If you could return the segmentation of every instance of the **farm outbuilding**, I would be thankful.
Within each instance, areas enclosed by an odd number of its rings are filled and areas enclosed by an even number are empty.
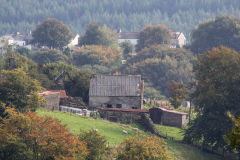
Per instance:
[[[45,105],[44,109],[51,110],[59,110],[60,94],[60,92],[50,91],[45,91],[38,94],[40,95],[44,98],[46,102],[46,107]]]
[[[185,127],[189,121],[188,119],[188,115],[187,113],[179,112],[171,110],[168,110],[164,108],[159,107],[157,108],[152,108],[149,110],[150,116],[150,117],[154,123],[159,124],[165,125],[178,127],[181,128]]]
[[[91,79],[90,83],[89,96],[89,107],[93,109],[100,108],[114,108],[135,109],[141,109],[143,96],[143,90],[144,84],[142,80],[140,75],[96,75]]]
[[[111,121],[118,122],[141,122],[142,120],[142,115],[145,113],[149,113],[149,111],[145,109],[130,109],[112,108],[102,108],[104,109],[100,109],[99,111],[101,118],[103,118]]]

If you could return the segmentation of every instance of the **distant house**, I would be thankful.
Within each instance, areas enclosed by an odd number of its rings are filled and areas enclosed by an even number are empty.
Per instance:
[[[91,79],[90,83],[89,96],[89,107],[94,109],[95,108],[114,108],[135,109],[141,109],[142,104],[143,90],[144,84],[142,80],[140,75],[96,75]]]
[[[188,114],[187,113],[179,112],[171,110],[169,110],[166,108],[159,107],[157,108],[153,108],[149,109],[150,117],[154,123],[159,124],[165,125],[178,127],[181,128],[185,127],[188,123],[189,122],[188,118]]]
[[[118,42],[119,43],[127,41],[131,42],[133,45],[136,45],[139,38],[139,32],[122,32],[120,29],[119,33]]]
[[[13,34],[5,35],[1,37],[0,38],[0,47],[2,47],[7,44],[8,45],[12,45],[14,48],[19,47],[25,47],[31,50],[31,46],[30,41],[31,37],[28,36],[30,35],[20,35],[20,33],[16,33],[18,34]]]
[[[182,48],[187,43],[186,38],[183,33],[179,32],[173,32],[172,37],[170,43],[170,48],[178,48],[176,47]],[[123,41],[128,41],[132,43],[134,45],[136,45],[138,41],[139,37],[139,33],[141,32],[122,32],[120,29],[119,34],[118,43],[125,42]]]
[[[185,44],[186,46],[186,38],[183,33],[179,32],[174,32],[172,36],[171,43],[171,48],[178,48],[176,47],[182,48]]]
[[[78,33],[70,42],[68,45],[68,46],[70,49],[74,49],[74,47],[78,45],[80,36]]]

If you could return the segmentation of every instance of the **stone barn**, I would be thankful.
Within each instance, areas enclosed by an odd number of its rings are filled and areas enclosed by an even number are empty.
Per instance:
[[[43,92],[38,94],[40,95],[44,98],[46,102],[46,107],[45,105],[44,109],[51,110],[59,110],[60,94],[60,92],[46,91]]]
[[[89,96],[89,107],[93,109],[100,108],[113,108],[134,109],[141,109],[142,104],[143,94],[144,83],[141,79],[141,75],[96,75],[91,79],[90,83]]]
[[[168,110],[164,108],[158,107],[160,108],[153,108],[149,109],[150,117],[154,123],[159,124],[165,125],[178,127],[180,128],[184,128],[188,123],[189,122],[188,118],[188,114],[186,113],[174,111],[172,110]]]

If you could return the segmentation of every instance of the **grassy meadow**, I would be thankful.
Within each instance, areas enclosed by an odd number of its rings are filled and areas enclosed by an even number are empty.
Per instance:
[[[72,133],[76,134],[80,133],[80,130],[98,129],[99,133],[105,136],[108,141],[110,145],[118,145],[128,136],[133,136],[139,133],[131,128],[136,127],[140,128],[139,132],[145,134],[149,134],[140,129],[143,128],[136,124],[127,125],[116,123],[111,122],[104,120],[94,119],[73,114],[55,111],[37,110],[37,114],[41,116],[50,116],[58,119],[69,128]],[[196,148],[185,144],[179,143],[175,141],[170,140],[166,140],[168,147],[168,153],[176,160],[217,160],[221,158],[218,156],[202,152]],[[181,140],[183,137],[181,133],[181,129],[173,127],[165,127],[167,126],[156,125],[156,127],[162,134],[167,135],[173,137],[178,140]],[[124,134],[121,130],[126,130],[129,134]]]

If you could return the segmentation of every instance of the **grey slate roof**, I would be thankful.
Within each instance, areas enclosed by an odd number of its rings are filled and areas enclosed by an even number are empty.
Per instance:
[[[140,90],[141,76],[139,75],[96,75],[91,79],[90,83],[89,96],[140,96]]]

